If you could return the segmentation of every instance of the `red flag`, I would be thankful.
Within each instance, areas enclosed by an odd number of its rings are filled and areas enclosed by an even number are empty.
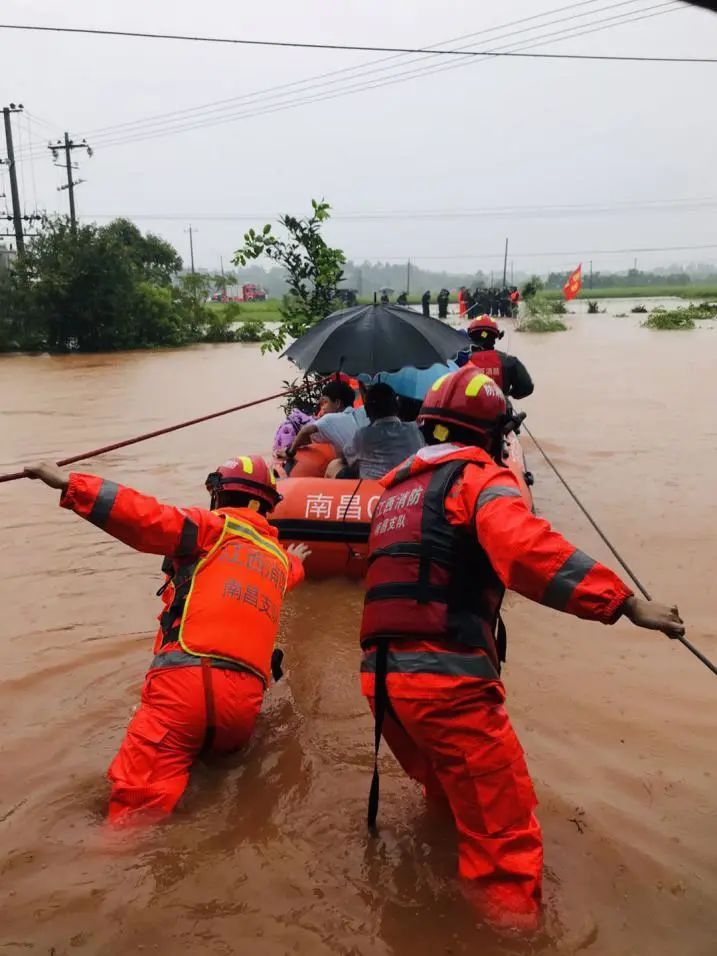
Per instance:
[[[582,287],[582,281],[581,264],[579,264],[577,268],[571,273],[563,287],[563,292],[565,300],[572,300],[578,296]]]

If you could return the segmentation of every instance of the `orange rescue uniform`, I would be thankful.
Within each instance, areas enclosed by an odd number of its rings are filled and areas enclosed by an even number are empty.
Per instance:
[[[410,596],[418,585],[380,583],[371,595],[372,573],[369,569],[367,602],[364,612],[361,684],[373,711],[376,707],[377,634],[383,621],[389,622],[385,681],[390,704],[383,720],[383,736],[406,773],[422,785],[427,798],[450,806],[458,837],[459,869],[468,896],[480,915],[495,924],[534,929],[539,919],[543,859],[541,829],[533,811],[537,803],[523,752],[504,707],[505,691],[496,669],[500,639],[470,646],[446,633],[420,637],[432,612]],[[390,527],[421,527],[421,536],[434,533],[426,522],[428,494],[417,522],[405,508],[418,498],[419,490],[405,494],[414,480],[451,462],[465,463],[445,493],[441,519],[473,540],[476,553],[483,553],[490,563],[485,581],[474,580],[477,595],[485,587],[485,605],[497,626],[501,594],[494,595],[496,582],[537,602],[591,620],[612,624],[620,615],[623,603],[633,593],[611,570],[585,555],[527,509],[512,471],[498,465],[481,449],[446,444],[426,448],[381,480],[387,489],[374,512],[372,534],[377,581],[407,581],[407,561],[420,561],[420,540],[385,545],[380,533],[390,513]],[[415,619],[417,625],[411,637],[400,622]],[[447,621],[458,619],[449,607]]]
[[[108,771],[112,786],[108,818],[119,823],[143,811],[160,816],[171,812],[186,788],[192,763],[201,752],[232,752],[250,739],[271,671],[271,660],[284,592],[304,580],[302,561],[286,553],[277,540],[277,533],[260,514],[245,508],[209,509],[171,507],[132,489],[95,476],[73,473],[60,503],[138,551],[165,556],[166,583],[161,592],[164,606],[154,647],[155,655],[143,686],[141,702],[128,727],[126,736]]]

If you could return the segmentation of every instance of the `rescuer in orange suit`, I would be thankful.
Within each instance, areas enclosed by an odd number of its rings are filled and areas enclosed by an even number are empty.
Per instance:
[[[373,514],[362,628],[361,685],[376,717],[376,752],[381,733],[406,773],[422,784],[427,799],[448,803],[456,826],[461,883],[481,919],[498,929],[531,933],[539,929],[543,856],[541,830],[533,811],[537,802],[522,750],[505,709],[500,667],[505,657],[505,632],[499,612],[506,587],[536,602],[583,618],[611,625],[624,615],[637,626],[658,630],[673,638],[685,633],[677,608],[640,600],[618,576],[567,541],[526,506],[513,473],[499,463],[506,403],[502,392],[489,377],[468,365],[438,380],[429,390],[417,420],[428,445],[382,479],[385,490]],[[374,824],[378,805],[378,775],[375,769],[369,802],[369,823]]]
[[[59,503],[138,551],[165,556],[166,581],[160,592],[164,606],[154,647],[154,657],[143,686],[141,702],[129,725],[124,740],[108,771],[111,787],[108,818],[115,823],[170,814],[181,797],[189,780],[190,768],[199,754],[233,752],[249,741],[273,670],[280,677],[280,659],[273,655],[284,593],[304,580],[303,561],[310,553],[305,545],[292,545],[285,551],[266,517],[280,499],[273,475],[259,456],[232,458],[207,477],[206,486],[211,496],[210,509],[171,507],[137,491],[91,474],[66,473],[47,462],[25,468],[27,475],[63,492]]]
[[[534,386],[531,377],[523,363],[515,356],[496,350],[496,342],[504,336],[494,318],[486,314],[474,319],[469,325],[467,331],[472,344],[468,363],[492,378],[507,398],[521,399],[533,394]]]

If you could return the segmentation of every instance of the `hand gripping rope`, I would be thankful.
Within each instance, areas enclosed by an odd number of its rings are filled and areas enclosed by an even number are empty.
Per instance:
[[[646,600],[651,601],[651,596],[624,559],[609,540],[567,482],[551,459],[526,425],[521,422],[521,427],[525,430],[538,450],[602,540],[611,552]],[[676,638],[715,675],[717,675],[717,667],[683,635]]]

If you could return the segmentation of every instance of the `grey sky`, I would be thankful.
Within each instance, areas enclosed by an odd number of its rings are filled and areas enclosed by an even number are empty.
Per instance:
[[[35,158],[22,164],[25,206],[66,211],[66,193],[55,192],[61,179],[42,143],[66,129],[97,146],[94,159],[81,158],[80,216],[136,215],[138,224],[167,236],[188,260],[187,223],[195,224],[197,264],[218,270],[220,254],[227,263],[249,223],[204,218],[246,214],[302,213],[312,197],[325,197],[339,214],[531,208],[528,212],[426,220],[403,218],[332,222],[327,235],[352,258],[414,258],[427,268],[491,269],[500,258],[505,235],[509,235],[516,269],[566,268],[593,258],[595,268],[628,268],[636,254],[640,267],[682,262],[717,262],[717,248],[691,252],[600,254],[597,250],[715,244],[717,130],[713,118],[717,65],[637,64],[505,59],[478,61],[459,67],[447,58],[417,62],[409,56],[370,66],[381,54],[234,47],[166,41],[0,32],[0,60],[3,65],[2,103],[20,102],[54,129],[25,118],[16,124],[16,146],[27,153],[28,134],[37,141]],[[125,0],[121,2],[3,0],[1,19],[6,22],[222,35],[246,38],[426,46],[568,5],[567,0],[453,0],[452,4],[433,0],[280,0],[254,5],[227,0]],[[109,133],[96,130],[252,93],[350,67],[383,70],[362,79],[359,72],[332,77],[333,84],[384,83],[392,74],[420,67],[433,71],[411,80],[218,125],[121,145],[115,140],[135,134],[131,127]],[[678,4],[675,12],[535,48],[542,51],[621,54],[713,56],[717,47],[717,15]],[[671,10],[663,0],[598,0],[472,39],[476,49],[512,48],[557,31],[584,29],[604,18]],[[254,112],[300,96],[333,94],[339,86],[288,89],[237,103],[234,109]],[[617,205],[689,198],[713,201],[665,208],[621,208]],[[609,205],[604,211],[574,209],[548,214],[535,206]],[[522,253],[565,251],[551,258]]]

